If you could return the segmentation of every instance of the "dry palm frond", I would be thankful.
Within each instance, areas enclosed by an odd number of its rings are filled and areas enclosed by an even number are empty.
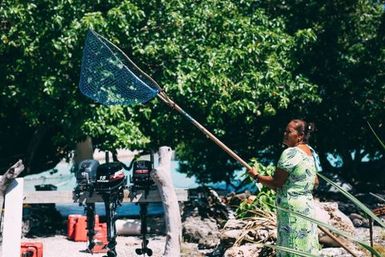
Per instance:
[[[240,235],[237,239],[234,245],[239,246],[245,241],[250,242],[265,243],[269,241],[273,241],[276,236],[276,218],[275,214],[269,211],[265,211],[257,208],[249,211],[255,216],[242,219],[248,223],[244,226]]]

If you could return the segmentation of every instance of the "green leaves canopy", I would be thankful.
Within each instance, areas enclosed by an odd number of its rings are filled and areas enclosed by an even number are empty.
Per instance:
[[[88,27],[97,26],[102,27],[106,26],[106,20],[103,14],[103,10],[112,8],[114,3],[101,4],[93,1],[31,1],[27,2],[11,1],[2,1],[0,8],[0,14],[2,18],[0,35],[1,39],[0,50],[1,61],[0,66],[1,93],[0,114],[2,118],[0,135],[2,143],[0,151],[5,158],[1,160],[1,167],[6,166],[15,158],[24,158],[26,163],[30,168],[29,172],[37,172],[55,165],[60,158],[67,156],[74,147],[74,143],[85,135],[89,134],[95,137],[95,142],[103,140],[103,149],[112,149],[116,147],[127,147],[140,148],[150,140],[138,130],[139,124],[129,117],[134,114],[127,108],[119,107],[108,109],[92,104],[80,94],[77,88],[79,77],[82,49],[85,33]],[[133,9],[133,13],[141,11]],[[134,16],[130,21],[135,22]]]
[[[33,172],[54,165],[57,160],[70,152],[76,141],[87,135],[93,136],[95,145],[103,149],[158,147],[165,144],[177,148],[183,172],[196,175],[202,181],[231,180],[231,173],[240,166],[177,114],[155,99],[145,106],[123,107],[106,107],[97,105],[80,94],[77,88],[84,37],[88,28],[92,28],[123,49],[139,66],[153,77],[176,102],[246,160],[256,155],[267,162],[276,159],[281,135],[281,130],[290,118],[308,116],[320,124],[320,133],[334,135],[333,140],[318,140],[321,152],[350,153],[357,149],[371,149],[371,153],[376,153],[375,148],[364,140],[362,126],[354,123],[366,113],[370,113],[369,118],[382,120],[382,91],[374,90],[383,86],[383,29],[383,12],[376,4],[365,1],[353,1],[348,3],[288,2],[284,4],[273,1],[187,1],[141,1],[33,1],[25,2],[5,0],[0,4],[0,58],[1,100],[0,104],[1,140],[0,152],[3,157],[0,166],[5,166],[12,160],[21,156],[27,160]]]
[[[267,137],[267,130],[261,130],[260,120],[274,116],[280,110],[285,109],[292,103],[300,103],[315,102],[319,100],[316,94],[316,86],[312,84],[303,76],[295,72],[296,63],[295,54],[301,46],[313,41],[315,37],[311,30],[302,30],[292,36],[284,32],[285,27],[281,19],[269,19],[261,9],[254,8],[250,5],[237,5],[230,1],[207,1],[199,3],[186,2],[184,6],[173,3],[156,6],[149,14],[150,20],[141,37],[144,44],[142,48],[134,48],[134,54],[141,55],[142,67],[151,72],[154,77],[177,103],[232,148],[236,150],[247,159],[256,153],[256,150],[265,147],[260,145],[261,139]],[[203,181],[217,181],[229,176],[238,165],[215,145],[211,143],[196,129],[190,129],[191,125],[181,120],[180,116],[174,116],[167,107],[159,106],[156,102],[146,131],[152,134],[151,138],[159,145],[172,143],[178,146],[179,157],[188,162],[182,162],[181,169],[191,175],[196,175]],[[173,126],[173,131],[165,129],[155,130],[151,128],[165,128]],[[157,11],[162,9],[162,17],[157,17]]]
[[[302,28],[311,28],[317,37],[316,41],[304,49],[298,71],[306,76],[309,80],[318,85],[319,95],[323,101],[309,109],[308,116],[315,120],[322,137],[317,141],[318,148],[323,154],[324,162],[326,166],[326,154],[331,153],[341,158],[343,169],[347,178],[357,177],[361,181],[376,176],[381,171],[372,166],[362,166],[363,159],[376,160],[383,158],[379,165],[384,166],[383,155],[374,138],[368,135],[369,129],[365,121],[370,121],[384,137],[384,130],[380,128],[384,125],[385,79],[384,75],[385,51],[385,15],[383,2],[363,0],[339,1],[288,1],[284,3],[280,1],[271,0],[261,3],[268,14],[274,17],[282,17],[287,25],[287,29],[291,34]],[[369,171],[373,171],[372,175],[367,175]]]

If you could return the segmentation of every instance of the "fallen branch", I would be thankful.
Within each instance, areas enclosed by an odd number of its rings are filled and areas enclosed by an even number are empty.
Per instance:
[[[24,170],[24,166],[22,162],[22,160],[20,160],[17,162],[6,171],[2,177],[1,175],[0,182],[0,193],[3,195],[9,184],[12,180],[13,179],[14,179]]]
[[[348,246],[347,246],[340,240],[330,232],[326,229],[320,226],[318,226],[318,228],[333,240],[339,245],[351,254],[352,256],[357,257],[358,257],[358,255],[354,253],[354,252],[350,250]]]

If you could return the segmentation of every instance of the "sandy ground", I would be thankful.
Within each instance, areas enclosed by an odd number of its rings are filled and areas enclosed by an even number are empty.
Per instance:
[[[50,237],[28,238],[23,238],[22,242],[43,242],[43,257],[101,257],[107,255],[102,253],[94,253],[93,255],[89,253],[85,253],[84,251],[87,247],[87,242],[74,242],[69,240],[63,235],[57,235]],[[142,242],[140,238],[133,236],[134,237],[126,236],[117,236],[117,248],[118,257],[135,257],[139,256],[135,253],[135,249],[140,247],[141,243]],[[161,257],[165,246],[165,236],[156,236],[150,238],[148,247],[154,251],[152,257]],[[0,247],[0,256],[2,256],[2,251]]]

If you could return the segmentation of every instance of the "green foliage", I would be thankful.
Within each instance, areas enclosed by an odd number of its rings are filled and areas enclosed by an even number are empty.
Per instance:
[[[159,18],[155,12],[150,14],[152,21],[142,36],[149,40],[143,48],[138,50],[144,63],[151,64],[146,70],[155,70],[152,75],[166,90],[170,96],[195,118],[246,159],[254,155],[256,151],[268,145],[271,141],[266,124],[260,120],[269,119],[294,102],[304,104],[318,101],[316,86],[308,81],[306,77],[294,71],[299,60],[293,57],[299,43],[306,45],[316,39],[311,30],[304,30],[295,35],[285,34],[285,26],[281,19],[270,19],[263,10],[247,3],[243,5],[230,1],[186,2],[182,5],[175,1],[160,4],[154,9],[170,13]],[[152,112],[146,133],[151,129],[151,138],[157,139],[158,145],[165,141],[172,142],[177,146],[177,154],[182,161],[181,170],[189,175],[194,175],[201,181],[219,181],[225,178],[231,180],[233,169],[240,168],[238,164],[205,138],[201,133],[179,117],[172,117],[168,108],[155,105],[160,110]],[[174,124],[173,131],[157,130],[152,129],[154,123],[163,128]],[[256,142],[264,144],[256,146]]]
[[[150,140],[140,131],[140,124],[133,119],[135,115],[146,111],[138,108],[134,111],[126,107],[111,107],[108,111],[105,107],[89,103],[85,97],[80,94],[77,88],[84,37],[88,28],[93,28],[104,33],[111,31],[121,33],[119,37],[124,38],[138,33],[145,14],[134,4],[126,1],[122,3],[114,1],[97,2],[91,1],[33,1],[25,2],[4,0],[0,5],[0,14],[2,18],[0,26],[0,54],[1,58],[0,67],[1,95],[0,107],[1,127],[0,137],[2,142],[0,152],[5,158],[0,161],[0,166],[5,166],[15,158],[23,157],[28,168],[24,173],[35,172],[54,166],[59,159],[68,155],[74,148],[74,143],[88,135],[93,137],[95,146],[103,149],[126,148],[143,148]],[[114,33],[110,33],[115,42],[117,37]]]
[[[275,209],[271,207],[273,203],[274,204],[275,203],[276,195],[275,191],[271,189],[265,189],[265,186],[263,190],[256,195],[255,203],[258,208],[263,210],[270,211],[275,211]]]
[[[303,74],[312,82],[318,85],[318,93],[322,100],[319,104],[310,105],[305,116],[316,123],[319,133],[319,140],[317,140],[317,146],[326,167],[326,153],[334,154],[342,159],[346,178],[351,179],[359,175],[359,165],[363,158],[378,159],[383,158],[383,154],[379,153],[377,145],[367,135],[366,121],[372,121],[383,137],[385,132],[381,127],[384,123],[384,112],[383,103],[385,95],[385,67],[382,63],[385,63],[385,18],[383,3],[376,1],[365,0],[345,1],[285,1],[270,0],[261,2],[261,4],[268,14],[284,19],[289,33],[295,33],[298,29],[311,28],[317,40],[303,48],[301,62],[298,71]]]
[[[236,210],[237,217],[243,218],[247,217],[254,216],[254,212],[256,208],[257,208],[263,211],[271,212],[275,212],[274,204],[275,206],[276,193],[273,189],[263,186],[256,195],[242,201],[239,206]],[[275,166],[271,165],[265,166],[257,161],[254,157],[251,161],[253,167],[258,168],[260,175],[272,176],[275,170]],[[251,180],[250,183],[255,183],[246,173],[245,175]]]
[[[2,82],[1,116],[7,118],[2,125],[7,129],[0,134],[6,146],[11,145],[11,139],[17,137],[19,144],[9,154],[24,154],[31,159],[44,149],[61,149],[54,153],[61,157],[73,149],[73,143],[87,134],[93,137],[97,146],[103,149],[111,149],[116,147],[135,148],[145,147],[151,138],[151,146],[156,147],[165,144],[177,147],[184,171],[190,175],[194,174],[202,181],[219,181],[225,178],[230,179],[232,170],[240,166],[224,154],[218,154],[219,148],[207,144],[207,139],[164,106],[155,101],[148,106],[131,108],[127,107],[108,110],[104,107],[90,103],[77,91],[82,47],[86,30],[91,27],[119,46],[141,67],[157,80],[178,103],[232,147],[249,154],[257,149],[247,142],[259,141],[258,120],[264,117],[273,117],[278,111],[286,109],[293,102],[305,103],[318,101],[317,88],[302,74],[295,72],[298,61],[294,56],[298,46],[305,46],[316,39],[311,29],[299,30],[294,36],[285,32],[285,24],[281,18],[270,19],[263,10],[249,3],[239,4],[229,0],[223,1],[216,0],[197,2],[184,0],[147,2],[139,0],[131,1],[34,1],[25,3],[6,0],[1,3],[0,14],[2,18],[0,55],[7,58],[7,62],[0,62],[0,78]],[[249,134],[244,136],[238,132],[253,127]],[[13,110],[17,110],[16,118],[8,116]],[[12,128],[17,123],[17,129]]]
[[[256,207],[256,204],[250,199],[244,199],[239,205],[236,210],[236,214],[237,218],[245,218],[254,216],[253,210],[254,211]]]
[[[112,151],[116,149],[130,145],[146,145],[150,140],[141,132],[139,123],[134,121],[133,117],[139,115],[127,108],[123,108],[122,106],[116,106],[108,107],[100,106],[96,111],[94,117],[85,121],[82,127],[85,134],[91,135],[98,140],[96,144],[104,145],[104,149]],[[131,120],[127,118],[131,116]]]
[[[384,11],[381,5],[371,1],[315,1],[305,2],[212,0],[199,2],[187,0],[131,1],[19,1],[3,0],[0,4],[0,95],[0,140],[1,166],[8,165],[13,158],[25,157],[33,170],[39,170],[65,156],[74,148],[74,143],[89,133],[97,147],[104,149],[158,147],[165,144],[177,149],[182,171],[195,176],[202,182],[221,181],[231,182],[233,170],[241,167],[188,123],[162,103],[155,100],[144,106],[110,109],[92,103],[79,93],[77,86],[79,78],[81,54],[86,30],[92,28],[119,46],[142,68],[160,83],[176,102],[246,160],[255,155],[266,164],[276,159],[283,127],[291,117],[306,117],[315,121],[319,129],[317,147],[325,161],[326,153],[338,154],[349,171],[355,171],[355,166],[367,153],[370,159],[382,158],[383,154],[378,151],[376,144],[368,139],[364,120],[376,120],[375,130],[383,125],[384,74]],[[381,138],[384,132],[379,130]]]
[[[276,197],[276,191],[265,186],[264,185],[258,193],[257,193],[255,201],[254,201],[257,207],[263,210],[270,211],[275,211],[275,209],[271,207],[274,206]],[[252,163],[254,163],[253,167],[257,167],[257,170],[258,168],[260,174],[264,176],[273,176],[275,171],[276,167],[272,165],[265,166],[260,163],[257,162],[256,159],[252,159]]]

